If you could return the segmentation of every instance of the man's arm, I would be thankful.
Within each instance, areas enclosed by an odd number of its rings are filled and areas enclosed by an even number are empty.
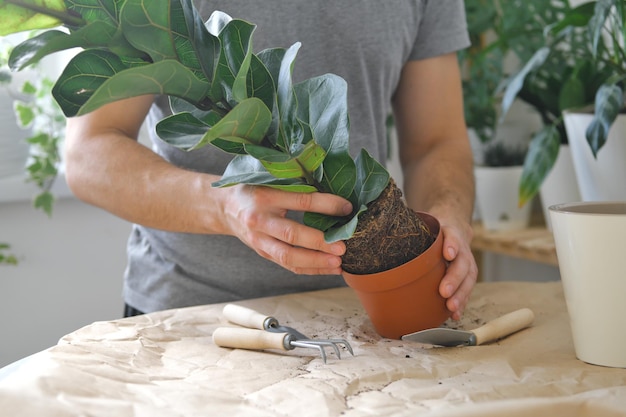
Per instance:
[[[429,212],[440,220],[444,236],[444,257],[451,262],[440,287],[440,294],[448,299],[447,306],[453,313],[453,318],[459,319],[476,281],[477,269],[470,247],[472,236],[471,219],[474,201],[473,159],[463,115],[462,92],[459,69],[456,54],[451,54],[407,63],[403,71],[401,80],[394,98],[394,112],[399,139],[400,161],[402,166],[405,195],[408,203],[413,209]]]
[[[326,245],[321,231],[305,226],[286,218],[288,210],[311,211],[336,215],[346,215],[352,210],[348,201],[336,196],[318,193],[290,193],[265,187],[239,186],[224,188],[215,188],[210,185],[220,177],[186,170],[172,165],[148,148],[137,142],[138,133],[153,100],[150,95],[112,103],[86,115],[69,119],[65,147],[66,176],[69,186],[78,198],[108,211],[128,221],[163,230],[192,233],[233,235],[237,237],[261,255],[296,273],[309,274],[340,274],[341,254],[346,250],[342,241]]]

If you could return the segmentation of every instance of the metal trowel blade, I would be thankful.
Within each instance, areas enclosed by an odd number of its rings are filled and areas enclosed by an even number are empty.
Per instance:
[[[434,328],[403,335],[401,340],[409,341],[413,341],[425,344],[429,344],[447,347],[466,346],[476,346],[476,338],[475,334],[469,331],[458,330],[446,328]]]

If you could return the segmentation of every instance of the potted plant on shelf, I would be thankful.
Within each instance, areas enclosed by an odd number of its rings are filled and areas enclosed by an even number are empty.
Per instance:
[[[323,231],[327,241],[345,240],[348,250],[344,257],[345,280],[356,290],[377,330],[382,336],[398,338],[404,334],[441,324],[450,315],[438,291],[438,285],[445,272],[445,262],[442,256],[442,237],[437,220],[425,213],[415,213],[405,205],[397,188],[384,167],[363,150],[353,159],[348,152],[349,127],[345,80],[329,73],[294,85],[290,73],[300,46],[298,42],[289,48],[273,48],[256,53],[252,51],[253,24],[216,12],[204,23],[190,0],[154,3],[148,11],[140,0],[97,2],[56,1],[43,8],[32,2],[7,0],[0,8],[4,33],[23,29],[37,18],[47,18],[36,27],[67,26],[69,32],[50,29],[16,47],[11,57],[12,68],[21,69],[56,51],[79,46],[85,48],[69,62],[53,88],[54,97],[68,117],[87,113],[113,101],[145,94],[164,94],[169,96],[173,115],[158,122],[157,133],[165,141],[181,149],[192,150],[210,144],[235,155],[215,187],[225,187],[240,183],[280,188],[289,191],[334,193],[351,201],[354,208],[352,215],[342,218],[305,213],[304,222]],[[397,273],[415,264],[425,264],[426,278],[420,278],[423,272]],[[373,287],[380,284],[398,292],[402,299],[391,301],[387,293]],[[408,285],[417,286],[418,293],[408,294]],[[435,301],[418,301],[421,296],[434,297]],[[370,249],[368,254],[358,254],[363,247]],[[367,288],[356,288],[364,282]],[[418,288],[426,282],[426,290]],[[174,15],[177,19],[162,19]]]
[[[525,1],[466,0],[465,4],[469,30],[473,46],[459,55],[461,62],[465,64],[466,76],[463,82],[466,122],[479,139],[476,154],[477,163],[481,167],[484,158],[482,154],[486,144],[493,140],[494,133],[515,120],[510,117],[510,108],[516,98],[534,110],[539,117],[539,126],[545,126],[534,134],[534,143],[525,158],[524,166],[515,198],[519,207],[526,207],[539,190],[544,178],[550,170],[559,148],[559,142],[567,143],[565,131],[558,107],[558,95],[559,81],[567,71],[568,63],[555,54],[549,61],[550,66],[540,76],[526,82],[512,81],[511,74],[516,72],[520,62],[527,62],[539,48],[544,45],[544,28],[550,25],[570,9],[569,0],[550,1],[536,0]],[[514,95],[501,94],[503,87],[516,82],[520,90]],[[559,186],[559,196],[567,189],[567,194],[577,194],[577,187],[573,192],[568,184]],[[524,116],[525,107],[519,106],[516,114]],[[523,135],[528,133],[528,122],[522,124]],[[542,191],[542,203],[552,199]],[[560,160],[567,156],[566,152],[561,152]]]
[[[573,153],[573,161],[582,200],[626,199],[626,193],[621,185],[626,181],[626,170],[622,155],[626,152],[626,145],[623,140],[625,134],[619,130],[626,123],[621,121],[624,117],[624,81],[626,77],[626,55],[624,51],[625,34],[624,25],[626,17],[624,0],[602,0],[585,3],[577,7],[568,9],[547,29],[545,43],[526,61],[522,69],[510,79],[504,91],[503,109],[505,113],[513,98],[519,97],[530,102],[538,108],[547,103],[551,103],[552,122],[546,123],[546,128],[536,137],[531,146],[525,170],[525,187],[519,191],[527,195],[536,192],[556,159],[560,143],[568,142]],[[625,148],[599,151],[608,144],[612,147],[624,146]],[[600,194],[603,187],[607,193]],[[608,167],[614,163],[618,167]],[[596,179],[592,184],[588,179]],[[583,143],[581,147],[579,137]]]
[[[476,191],[476,199],[477,207],[481,215],[482,224],[485,229],[493,231],[518,230],[526,227],[530,224],[531,205],[527,204],[523,206],[518,206],[517,191],[522,172],[524,159],[527,152],[527,143],[523,142],[513,143],[506,136],[501,136],[496,140],[489,143],[485,146],[483,163],[475,165]]]

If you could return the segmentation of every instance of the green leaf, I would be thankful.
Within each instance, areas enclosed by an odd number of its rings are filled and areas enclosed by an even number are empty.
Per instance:
[[[248,74],[248,97],[256,97],[262,100],[267,107],[271,110],[275,107],[275,87],[273,79],[269,71],[260,59],[256,55],[252,55],[250,62],[250,70]]]
[[[178,60],[178,54],[176,50],[175,36],[174,32],[179,31],[183,34],[187,34],[184,19],[177,19],[181,17],[175,13],[179,10],[173,6],[180,3],[175,0],[164,1],[134,0],[127,0],[120,11],[120,24],[124,35],[134,47],[147,53],[154,62],[165,60]]]
[[[574,74],[572,76],[565,80],[559,94],[559,108],[561,111],[582,106],[586,103],[585,82]]]
[[[351,197],[353,193],[356,182],[356,174],[357,170],[355,162],[347,152],[337,153],[327,155],[323,163],[323,176],[321,181],[322,191],[334,194],[350,200],[354,203],[357,201],[352,201]]]
[[[605,30],[605,23],[610,15],[615,2],[613,1],[600,0],[595,2],[594,12],[588,24],[589,29],[592,41],[592,52],[594,56],[598,56],[599,49]],[[615,24],[617,24],[616,20]]]
[[[605,85],[601,86],[596,95],[595,102],[595,114],[586,132],[586,137],[595,158],[597,158],[597,153],[604,145],[607,139],[611,127],[618,115],[624,104],[624,96],[622,88],[615,84],[610,85]]]
[[[357,213],[346,223],[338,227],[331,228],[324,233],[324,238],[326,243],[332,243],[341,240],[346,240],[352,237],[356,229],[358,222],[359,216],[368,208],[365,206],[361,206]]]
[[[4,0],[0,2],[0,35],[3,36],[14,33],[29,30],[50,28],[61,25],[62,21],[59,16],[49,16],[41,13],[36,10],[30,10],[26,8],[12,4],[7,0]],[[49,9],[63,15],[66,10],[65,3],[63,0],[32,0],[31,3],[42,11],[45,9]]]
[[[557,21],[546,28],[547,32],[554,35],[562,32],[570,27],[581,27],[585,26],[589,23],[590,19],[593,14],[593,10],[595,6],[595,2],[591,1],[592,2],[586,2],[566,12],[564,16]]]
[[[297,101],[293,87],[292,76],[293,65],[298,51],[301,45],[299,42],[293,45],[286,51],[280,66],[277,83],[277,101],[279,124],[278,138],[276,144],[279,148],[288,152],[293,146],[297,147],[302,144],[303,132],[301,127],[297,120]]]
[[[14,102],[14,108],[20,127],[25,128],[29,126],[35,119],[35,115],[34,111],[30,106],[18,101]]]
[[[229,164],[224,173],[222,179],[211,185],[218,187],[224,187],[239,184],[262,185],[294,192],[316,192],[315,188],[302,182],[299,178],[277,178],[270,174],[258,160],[248,155],[238,155]]]
[[[104,83],[108,79],[117,73],[128,68],[117,56],[109,52],[98,50],[86,50],[76,55],[67,65],[59,78],[52,91],[53,95],[66,116],[70,117],[76,115],[80,109],[89,99]]]
[[[252,46],[252,35],[256,26],[244,21],[233,19],[224,26],[219,34],[219,37],[222,47],[211,93],[211,97],[217,99],[223,97],[232,104],[247,98],[247,89],[246,82],[251,62]]]
[[[195,77],[194,73],[175,60],[168,60],[139,67],[126,69],[112,74],[100,74],[86,73],[80,68],[74,68],[67,74],[67,67],[62,77],[65,82],[75,82],[71,87],[75,88],[79,97],[91,93],[87,100],[77,113],[79,115],[88,113],[108,103],[132,97],[151,94],[160,94],[177,96],[201,105],[209,85]],[[80,82],[74,77],[83,77],[86,86],[101,83],[93,93],[86,87],[80,88]],[[56,97],[60,96],[67,97],[72,95],[65,92],[61,94],[58,82],[53,91]],[[109,59],[102,64],[110,63],[115,59]]]
[[[358,197],[359,205],[366,205],[375,200],[389,183],[390,176],[386,169],[378,162],[363,148],[355,160],[357,171],[357,178],[355,187],[355,191]]]
[[[310,126],[315,141],[325,150],[329,153],[344,152],[348,151],[349,133],[349,122],[347,100],[347,84],[345,80],[333,74],[328,74],[307,80],[294,87],[298,104],[298,117]]]
[[[274,149],[262,146],[246,145],[245,149],[248,154],[259,160],[270,173],[278,178],[302,178],[309,179],[308,183],[313,183],[312,179],[315,171],[322,163],[326,155],[325,151],[320,146],[313,142],[309,142],[302,150],[294,155],[290,155]]]
[[[524,163],[522,175],[519,186],[519,199],[518,203],[521,208],[524,205],[534,197],[539,191],[542,183],[554,165],[560,148],[560,135],[555,125],[549,125],[536,134],[531,141]]]
[[[206,145],[218,138],[224,140],[237,143],[260,144],[271,122],[271,113],[259,98],[250,98],[243,101],[236,106],[208,131],[197,144],[189,149],[197,149]]]
[[[54,197],[52,193],[45,191],[36,196],[34,202],[34,207],[38,209],[42,209],[48,216],[52,216],[52,210],[54,202]]]
[[[155,129],[158,136],[167,143],[178,148],[187,150],[192,148],[198,144],[209,128],[209,126],[190,113],[184,112],[172,115],[163,119],[158,122]]]
[[[550,53],[550,49],[547,47],[543,47],[537,51],[518,73],[514,74],[506,83],[506,88],[505,88],[501,106],[502,113],[499,120],[503,120],[514,101],[524,84],[525,79],[528,75],[530,73],[543,65]]]

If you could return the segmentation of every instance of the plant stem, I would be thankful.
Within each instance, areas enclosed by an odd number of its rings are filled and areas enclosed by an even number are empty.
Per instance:
[[[86,24],[86,23],[82,18],[68,10],[64,11],[65,12],[54,10],[49,8],[36,5],[29,2],[25,2],[21,0],[6,0],[6,3],[12,4],[16,6],[42,14],[53,17],[63,22],[63,24],[71,26],[82,26]]]

